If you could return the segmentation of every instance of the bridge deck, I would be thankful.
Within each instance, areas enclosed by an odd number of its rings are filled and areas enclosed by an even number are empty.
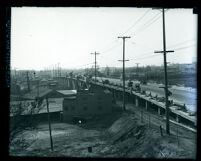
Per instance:
[[[142,99],[143,99],[164,109],[165,109],[165,104],[162,102],[158,102],[160,101],[155,100],[149,96],[146,96],[140,93],[126,89],[125,88],[125,92],[130,94],[133,95],[137,96]],[[177,109],[176,106],[171,106],[169,107],[171,111],[171,112],[178,115],[183,118],[184,118],[194,123],[195,125],[197,120],[196,117],[197,116],[189,116],[189,114],[188,113]],[[104,87],[119,91],[123,92],[122,91],[124,90],[120,87],[119,87],[111,85],[105,84],[98,82],[94,83],[96,82],[91,82],[91,83]]]

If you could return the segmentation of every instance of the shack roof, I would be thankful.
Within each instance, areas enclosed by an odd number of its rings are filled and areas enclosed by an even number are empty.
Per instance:
[[[31,99],[35,99],[37,97],[41,98],[44,97],[49,93],[53,91],[54,90],[50,89],[44,87],[40,87],[39,89],[39,93],[38,90],[37,88],[36,88],[27,93],[23,95],[23,97]]]
[[[70,97],[66,97],[63,99],[68,100],[75,100],[76,98],[76,96],[68,96]]]
[[[22,98],[27,99],[35,99],[36,97],[43,98],[47,98],[45,97],[52,98],[62,98],[68,96],[75,96],[77,92],[75,91],[77,90],[55,90],[44,87],[40,87],[39,89],[39,93],[37,93],[37,89],[38,88],[34,89],[28,93],[24,94],[22,97]]]
[[[24,96],[14,95],[10,95],[10,99],[11,103],[13,101],[23,101],[28,100],[32,100],[34,99],[23,97]]]
[[[56,91],[66,96],[69,95],[76,95],[77,93],[77,91],[75,90],[58,90]]]

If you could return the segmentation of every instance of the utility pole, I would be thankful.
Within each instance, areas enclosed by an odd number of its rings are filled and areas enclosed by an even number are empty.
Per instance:
[[[123,42],[123,60],[119,60],[122,61],[123,61],[123,110],[125,111],[126,110],[125,105],[125,61],[129,61],[127,60],[125,60],[125,39],[127,38],[131,38],[127,36],[121,36],[123,37],[119,37],[117,38],[122,38]]]
[[[138,80],[139,79],[138,72],[138,65],[141,63],[136,63],[137,67],[137,72],[136,70],[137,76]]]
[[[33,75],[34,73],[34,80],[35,78],[35,74],[36,74],[34,70]]]
[[[37,84],[37,96],[39,99],[39,79],[38,77]]]
[[[60,78],[61,76],[62,71],[61,73],[61,67],[59,67],[59,74]]]
[[[97,53],[96,50],[94,53],[90,53],[94,55],[95,55],[95,83],[96,81],[97,72],[96,74],[97,71],[96,70],[96,62],[97,64],[96,59],[96,55],[99,55],[101,53]]]
[[[55,64],[53,65],[54,67],[54,76],[55,78],[57,73],[56,69],[57,71]]]
[[[56,65],[54,63],[54,77],[56,77],[57,73],[56,69]]]
[[[58,63],[58,78],[60,74],[59,73],[59,64],[61,63]]]
[[[171,52],[175,52],[171,50],[170,51],[166,51],[166,43],[165,28],[165,17],[164,8],[162,8],[162,15],[163,31],[163,51],[156,51],[153,53],[163,53],[164,57],[164,71],[165,87],[165,98],[166,114],[166,133],[169,134],[170,134],[169,121],[169,110],[168,95],[168,86],[167,71],[166,53]]]
[[[39,98],[39,77],[37,80],[37,98]],[[34,81],[35,79],[36,72],[34,71],[33,75],[34,73]]]
[[[47,108],[48,116],[48,121],[49,127],[50,139],[51,149],[53,152],[53,143],[52,139],[51,126],[50,118],[49,109],[49,104],[47,96],[46,99]]]
[[[29,81],[28,70],[26,74],[27,80],[28,91],[30,91],[30,85]]]
[[[53,79],[55,76],[55,65],[53,63]]]
[[[14,68],[15,72],[15,82],[17,85],[17,77],[16,72],[16,68]]]
[[[53,79],[55,75],[55,73],[54,64],[53,66]]]

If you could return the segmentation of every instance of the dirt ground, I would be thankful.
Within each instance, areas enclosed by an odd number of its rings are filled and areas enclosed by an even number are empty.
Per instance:
[[[108,157],[117,158],[185,158],[194,159],[196,155],[196,139],[194,135],[183,129],[179,133],[181,137],[177,137],[176,135],[166,135],[163,129],[163,136],[162,136],[158,125],[155,120],[148,123],[144,119],[143,123],[140,119],[139,110],[135,110],[131,112],[122,112],[117,109],[110,115],[96,117],[83,124],[72,124],[57,122],[52,122],[51,125],[54,151],[51,151],[50,144],[50,139],[48,123],[39,124],[35,129],[28,129],[20,132],[10,145],[10,156],[25,156],[64,157],[93,157],[110,158]],[[189,137],[184,137],[182,133],[187,133]],[[88,147],[92,147],[92,152],[88,152]]]

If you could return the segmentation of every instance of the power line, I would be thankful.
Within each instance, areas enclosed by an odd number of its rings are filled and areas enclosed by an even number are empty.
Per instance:
[[[90,64],[79,65],[78,67],[87,66],[88,65],[95,64],[93,63],[88,63]]]
[[[151,58],[152,57],[158,56],[162,54],[155,54],[153,53],[153,50],[151,50],[140,55],[140,56],[145,56],[145,57],[139,57],[140,58],[130,59],[130,60],[142,60],[143,59]],[[149,55],[149,54],[154,54],[154,55]],[[103,57],[102,55],[101,57]],[[148,55],[148,56],[147,56]]]
[[[194,46],[196,45],[194,43],[193,45],[181,47],[180,48],[176,48],[173,50],[178,50],[176,51],[181,50],[193,47]]]
[[[144,45],[130,41],[131,44],[133,45],[142,46],[144,48],[150,49],[150,51],[152,51],[154,50],[146,45]]]
[[[153,52],[151,49],[149,53],[149,51],[142,54],[140,54],[140,56],[144,56],[146,57],[141,57],[134,59],[130,59],[133,60],[140,60],[149,58],[157,56],[161,55],[160,54],[156,55],[156,54],[152,56],[147,56],[145,55],[152,54],[153,54]],[[177,51],[180,50],[181,50],[195,46],[195,44],[193,45],[188,46],[177,48],[173,49]],[[187,40],[179,43],[177,43],[168,47],[175,46],[176,46],[180,44],[183,44],[189,41],[192,41],[194,39],[189,39],[191,40]],[[133,46],[134,43],[135,42],[131,42]],[[136,43],[134,44],[138,45],[140,44]],[[144,47],[144,45],[139,45],[142,46]]]
[[[126,33],[140,22],[147,14],[151,9],[149,9],[138,19],[137,20],[131,27],[130,27],[121,35],[124,35]],[[115,46],[109,48],[102,52],[102,53],[106,53],[106,52],[110,51],[120,45],[118,43],[117,45],[113,45]],[[118,41],[116,40],[113,41],[109,44],[112,44]],[[108,44],[107,46],[109,46]]]
[[[154,57],[161,55],[162,54],[154,54],[156,55],[152,55],[145,57],[133,59],[129,59],[132,60],[140,60]],[[152,53],[153,53],[153,52],[152,51]]]
[[[140,29],[136,31],[135,32],[139,31],[137,32],[141,32],[150,26],[160,18],[160,14],[159,16],[160,13],[160,12],[153,17],[153,18],[148,21],[146,21],[148,22],[143,25],[145,25],[143,29],[143,26],[142,28],[138,28]],[[167,8],[165,12],[168,12],[170,10],[168,9]]]
[[[174,55],[174,58],[179,56],[181,57],[181,54],[190,54],[188,52],[183,52],[183,53],[175,52],[176,55]],[[183,50],[187,48],[193,47],[193,45],[190,46],[182,47],[181,48],[173,49],[175,50],[178,51],[178,50]],[[179,53],[179,54],[178,53]]]
[[[160,12],[158,13],[157,13],[150,19],[146,22],[145,22],[144,26],[148,25],[148,24],[153,22],[153,21],[159,17]]]
[[[117,47],[121,45],[119,44],[115,44],[115,45],[103,51],[102,53],[105,53],[112,50]]]
[[[179,46],[186,43],[190,41],[194,41],[196,39],[189,39],[191,40],[186,40],[172,45],[171,45],[167,47]]]
[[[137,20],[131,27],[130,27],[121,35],[124,35],[126,33],[132,28],[138,24],[138,22],[140,22],[147,14],[151,9],[149,9],[138,19]],[[112,49],[116,47],[116,44],[115,47],[110,48],[105,51],[101,52],[103,53],[107,52]],[[118,40],[114,40],[115,41],[111,41],[113,42],[109,44],[112,44]],[[118,45],[117,44],[117,46],[118,46]]]
[[[116,40],[114,40],[109,43],[107,43],[109,44],[104,47],[107,49],[101,52],[102,53],[108,52],[107,51],[108,49],[109,51],[111,47],[108,48],[105,47],[109,46],[110,46],[117,42],[119,40],[114,39]]]
[[[174,49],[174,50],[178,50],[176,51],[181,50],[193,47],[194,46],[196,45],[194,44],[195,45],[185,46],[187,47],[182,47]]]
[[[159,16],[160,13],[157,14],[151,19],[146,23],[145,23],[143,27],[138,29],[139,30],[134,31],[136,34],[137,32],[140,33],[141,32],[150,26],[160,18],[160,14]]]
[[[151,9],[148,9],[140,18],[136,20],[136,22],[125,31],[122,35],[124,35],[126,33],[138,24],[147,14]]]
[[[134,59],[129,59],[132,60],[139,60],[146,59],[154,57],[161,55],[162,54],[156,54],[152,55],[143,57],[136,58]],[[193,45],[189,46],[183,47],[181,48],[177,48],[173,50],[179,51],[177,50],[181,50],[192,47]],[[148,53],[144,54],[145,55],[151,54],[154,52],[146,52]]]
[[[145,29],[155,22],[157,20],[161,17],[160,16],[159,14],[161,13],[157,13],[157,14],[146,22],[145,22],[144,26],[145,25],[144,27],[140,28],[135,31],[136,32],[138,31],[139,32],[143,31]],[[139,23],[147,14],[150,10],[149,8],[142,16],[138,19],[137,20],[132,26],[127,29],[124,33],[128,32],[128,31]],[[114,49],[118,46],[120,45],[118,43],[117,45],[113,45],[115,46],[109,48],[102,52],[103,53],[105,53]],[[115,43],[117,40],[116,40],[111,43],[111,44]]]
[[[158,18],[160,13],[156,13],[158,14],[155,14],[152,18],[147,21],[142,25],[140,25],[142,26],[133,32],[135,32],[139,31],[144,27],[148,25],[148,24],[152,22],[157,18]]]

